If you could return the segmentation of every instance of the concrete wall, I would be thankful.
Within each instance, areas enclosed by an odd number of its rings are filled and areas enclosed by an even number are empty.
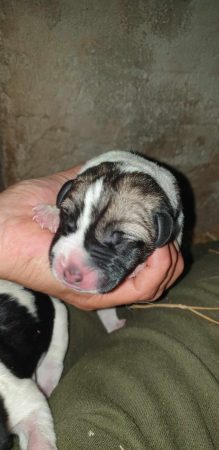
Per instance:
[[[219,221],[219,150],[218,146],[219,104],[219,4],[218,0],[55,0],[1,0],[1,23],[3,43],[1,49],[2,64],[0,73],[1,83],[2,177],[5,185],[21,179],[42,175],[68,167],[111,148],[136,149],[170,164],[184,173],[190,181],[195,193],[198,222],[197,229],[204,232],[213,228]]]

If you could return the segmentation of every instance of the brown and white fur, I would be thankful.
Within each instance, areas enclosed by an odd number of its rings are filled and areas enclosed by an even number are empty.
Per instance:
[[[50,250],[49,257],[52,271],[55,277],[67,286],[80,292],[103,293],[111,291],[128,276],[132,276],[154,250],[176,239],[180,245],[182,237],[183,221],[183,215],[179,190],[175,177],[164,167],[143,157],[133,153],[118,150],[105,153],[87,162],[82,168],[76,178],[65,183],[58,194],[56,207],[41,205],[34,209],[34,219],[44,227],[48,228],[55,233]]]

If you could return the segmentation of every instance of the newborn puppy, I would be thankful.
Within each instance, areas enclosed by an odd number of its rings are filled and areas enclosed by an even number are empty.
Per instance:
[[[111,291],[127,277],[139,270],[146,259],[157,247],[161,247],[171,241],[176,240],[181,244],[183,221],[183,214],[178,186],[175,178],[168,170],[153,162],[131,152],[119,151],[111,151],[90,160],[83,166],[76,178],[65,183],[58,194],[56,209],[42,205],[34,209],[34,219],[42,225],[56,232],[51,245],[49,257],[52,271],[55,277],[72,289],[83,292],[104,293]]]
[[[76,290],[94,293],[104,293],[112,290],[126,277],[132,273],[156,248],[164,245],[168,242],[176,239],[181,242],[183,215],[178,187],[175,179],[171,173],[157,164],[137,155],[128,152],[112,151],[91,160],[84,165],[76,178],[65,183],[57,197],[57,210],[52,212],[57,222],[57,230],[50,249],[50,261],[52,270],[56,278],[68,286]],[[50,228],[50,219],[42,218],[43,210],[37,209],[35,219]],[[60,213],[60,219],[59,224],[57,218]]]
[[[12,448],[11,434],[18,434],[21,450],[57,450],[56,441],[51,413],[46,400],[58,383],[63,369],[63,361],[67,347],[68,339],[67,310],[61,302],[42,293],[31,291],[11,282],[0,280],[0,450],[8,450]]]

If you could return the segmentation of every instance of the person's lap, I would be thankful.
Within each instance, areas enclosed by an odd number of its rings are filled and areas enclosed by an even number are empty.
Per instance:
[[[158,308],[132,311],[125,327],[108,336],[95,313],[83,312],[70,307],[70,343],[63,378],[50,400],[60,450],[99,450],[139,450],[143,449],[168,450],[207,450],[219,448],[219,380],[218,346],[219,327],[198,317],[191,312],[177,309],[162,309]],[[205,306],[219,306],[219,275],[218,270],[219,254],[210,252],[206,249],[203,255],[199,252],[198,258],[188,275],[168,293],[168,297],[163,302]]]

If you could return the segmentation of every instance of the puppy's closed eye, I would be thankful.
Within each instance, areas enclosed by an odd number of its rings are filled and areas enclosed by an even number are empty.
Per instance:
[[[120,244],[122,243],[125,238],[125,234],[121,231],[117,230],[113,231],[112,231],[106,235],[104,239],[103,244],[108,246],[115,247]]]

